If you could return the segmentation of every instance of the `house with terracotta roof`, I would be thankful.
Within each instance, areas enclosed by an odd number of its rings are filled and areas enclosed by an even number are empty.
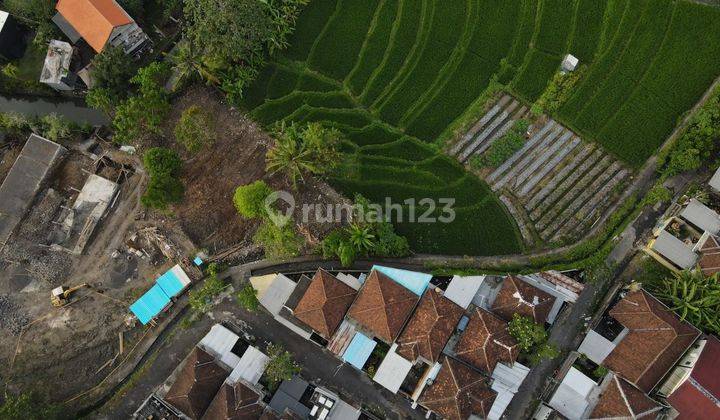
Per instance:
[[[492,305],[492,312],[504,320],[509,322],[516,313],[530,318],[541,325],[548,321],[548,318],[556,302],[556,298],[549,293],[540,289],[521,279],[515,276],[509,275],[504,280],[500,290]]]
[[[173,384],[165,395],[164,400],[192,419],[200,419],[203,415],[217,393],[228,376],[229,372],[215,362],[215,358],[200,348],[195,347],[185,361]]]
[[[680,418],[720,418],[720,340],[713,335],[699,340],[677,365],[659,388],[658,394],[664,397]]]
[[[666,306],[644,290],[630,292],[610,310],[609,315],[620,323],[626,330],[623,337],[600,364],[613,371],[646,393],[652,391],[659,382],[683,355],[699,336],[700,332],[688,322],[683,321]]]
[[[399,335],[419,300],[418,295],[396,282],[386,275],[377,270],[373,270],[367,277],[355,300],[347,314],[361,329],[365,330],[386,343],[392,343]]]
[[[429,288],[424,293],[416,309],[402,333],[397,340],[397,354],[412,362],[419,360],[431,365],[437,362],[443,349],[456,328],[464,312],[463,308],[443,296],[438,289]]]
[[[78,42],[81,38],[97,53],[102,52],[107,46],[121,47],[126,54],[133,54],[149,44],[149,38],[130,15],[114,0],[59,0],[56,5],[57,14],[52,18],[55,23],[70,40],[73,44]]]
[[[241,380],[233,384],[225,382],[215,396],[201,419],[206,420],[255,419],[260,418],[265,410],[265,405],[262,401],[263,393],[259,387]]]
[[[475,307],[471,313],[470,320],[454,349],[455,357],[471,365],[480,370],[491,374],[499,362],[504,362],[511,365],[515,362],[519,354],[519,349],[516,340],[509,334],[508,323],[482,308]]]
[[[666,412],[667,407],[656,401],[625,380],[612,373],[606,374],[598,383],[573,367],[569,370],[556,389],[549,402],[549,406],[566,418],[573,419],[643,419],[648,420],[655,419]]]
[[[487,418],[497,394],[491,388],[488,378],[463,362],[444,356],[442,360],[442,366],[432,383],[425,388],[418,402],[421,406],[447,420],[465,420],[472,416]]]
[[[317,334],[326,339],[330,339],[342,322],[346,314],[356,297],[357,291],[320,267],[315,274],[301,299],[295,307],[293,313],[295,317],[314,330]]]

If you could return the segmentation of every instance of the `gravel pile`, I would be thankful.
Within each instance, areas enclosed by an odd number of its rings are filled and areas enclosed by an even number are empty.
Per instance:
[[[29,323],[29,319],[26,314],[22,313],[17,305],[6,295],[0,295],[0,329],[8,330],[13,336],[18,336],[22,330],[23,327]]]

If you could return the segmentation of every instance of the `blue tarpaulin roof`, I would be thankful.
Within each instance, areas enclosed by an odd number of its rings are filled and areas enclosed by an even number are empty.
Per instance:
[[[138,299],[135,303],[130,306],[130,310],[134,313],[143,325],[147,324],[151,320],[157,315],[170,303],[170,298],[157,283],[151,289]]]
[[[186,285],[182,283],[176,274],[171,270],[170,270],[157,279],[157,285],[159,285],[168,297],[173,297],[177,295],[184,290]]]
[[[361,333],[357,332],[343,355],[343,360],[348,363],[361,370],[370,356],[377,343]]]
[[[399,284],[405,287],[420,297],[427,288],[433,276],[429,274],[387,267],[377,265],[373,265],[372,270],[376,270],[385,275]]]
[[[199,257],[195,257],[193,261],[195,265],[199,266],[203,264],[203,260]]]

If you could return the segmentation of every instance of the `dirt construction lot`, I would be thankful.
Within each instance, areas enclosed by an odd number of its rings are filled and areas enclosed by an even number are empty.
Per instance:
[[[335,203],[347,201],[323,182],[311,179],[294,192],[281,175],[268,176],[265,172],[265,154],[271,139],[237,111],[230,109],[208,88],[195,88],[176,100],[164,138],[154,139],[151,144],[175,148],[184,160],[182,180],[187,190],[183,201],[164,212],[147,211],[140,203],[147,181],[138,156],[130,157],[102,142],[94,149],[81,148],[79,142],[63,144],[69,149],[35,198],[30,210],[6,245],[0,249],[0,386],[13,392],[35,390],[56,402],[67,402],[70,410],[85,406],[84,393],[100,383],[119,366],[147,330],[140,326],[128,326],[129,305],[150,287],[155,278],[177,262],[178,257],[190,256],[203,247],[211,256],[222,251],[253,248],[252,239],[258,223],[239,218],[231,201],[236,186],[264,178],[274,189],[291,191],[299,203]],[[59,227],[65,219],[59,216],[70,209],[91,172],[119,183],[119,192],[82,253],[78,255],[55,247]],[[217,140],[214,145],[192,156],[175,144],[172,130],[182,111],[192,103],[216,115]],[[299,223],[300,206],[296,208],[297,230],[308,240],[308,253],[334,224]],[[50,304],[50,293],[54,287],[89,284],[74,293],[68,306],[57,309]],[[4,180],[24,143],[20,138],[13,146],[0,149],[0,181]],[[122,171],[97,164],[105,154],[114,163],[130,171]],[[244,258],[261,258],[261,250],[256,248]],[[164,244],[169,244],[175,257],[167,258]]]

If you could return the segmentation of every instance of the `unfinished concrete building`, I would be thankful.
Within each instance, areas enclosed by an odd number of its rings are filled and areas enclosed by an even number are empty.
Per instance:
[[[58,144],[32,133],[5,179],[0,187],[0,242],[3,246],[12,234],[25,215],[34,199],[54,167],[59,161],[66,149]]]

